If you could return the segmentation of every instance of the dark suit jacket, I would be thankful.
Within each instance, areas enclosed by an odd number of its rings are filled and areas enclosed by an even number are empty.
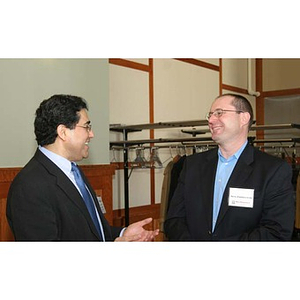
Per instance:
[[[286,162],[279,158],[274,157],[258,150],[248,144],[241,155],[232,173],[224,192],[223,198],[214,232],[211,232],[212,223],[213,196],[215,176],[218,159],[217,148],[187,157],[180,177],[179,182],[171,203],[165,223],[165,232],[169,240],[284,240],[290,240],[294,226],[294,194],[291,181],[292,177],[292,169]],[[229,187],[235,188],[254,189],[254,201],[253,208],[247,208],[228,206]]]
[[[34,156],[15,178],[9,190],[7,201],[7,219],[17,241],[49,241],[53,240],[68,241],[100,241],[100,238],[81,196],[75,186],[65,174],[49,159],[44,155],[41,151],[37,150]],[[83,174],[83,178],[92,194],[103,226],[106,241],[112,241],[119,235],[121,228],[111,227],[103,215],[100,208],[95,194],[92,188]]]

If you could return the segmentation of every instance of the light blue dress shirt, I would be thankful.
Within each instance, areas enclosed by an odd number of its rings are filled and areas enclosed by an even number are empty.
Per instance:
[[[225,159],[222,155],[220,150],[218,150],[218,164],[215,179],[214,191],[213,206],[212,230],[213,231],[214,231],[218,216],[224,192],[225,189],[232,172],[240,156],[247,144],[247,140],[243,145],[237,152],[227,159]]]

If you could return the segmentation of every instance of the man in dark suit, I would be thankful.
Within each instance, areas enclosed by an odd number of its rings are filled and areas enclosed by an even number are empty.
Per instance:
[[[82,98],[68,95],[54,95],[41,103],[37,110],[34,124],[36,139],[39,147],[33,157],[16,177],[10,187],[7,202],[7,219],[17,241],[114,241],[147,241],[152,240],[158,234],[158,230],[152,231],[145,230],[143,226],[152,222],[151,218],[129,225],[127,228],[111,227],[102,213],[94,191],[86,178],[75,163],[88,156],[90,140],[94,137],[87,111],[87,104]]]
[[[165,232],[169,240],[203,241],[208,240],[226,241],[251,240],[257,241],[280,240],[291,240],[294,224],[294,202],[292,182],[292,170],[287,162],[262,152],[250,145],[247,140],[248,132],[253,122],[253,113],[251,105],[247,99],[242,96],[233,94],[225,94],[215,99],[207,116],[209,127],[214,141],[218,144],[218,148],[187,157],[175,192],[170,205],[165,225]]]

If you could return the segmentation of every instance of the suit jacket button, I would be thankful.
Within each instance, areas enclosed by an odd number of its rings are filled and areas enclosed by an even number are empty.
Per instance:
[[[213,233],[210,231],[208,231],[208,234],[211,235]]]

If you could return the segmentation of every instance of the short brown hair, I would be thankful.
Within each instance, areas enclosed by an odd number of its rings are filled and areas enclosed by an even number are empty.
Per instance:
[[[231,103],[236,109],[244,112],[248,112],[250,114],[250,118],[248,126],[248,130],[250,130],[254,120],[252,119],[254,118],[253,114],[253,110],[251,104],[248,99],[241,95],[237,94],[229,93],[227,93],[215,98],[218,99],[222,97],[229,96],[233,97],[232,103]]]

